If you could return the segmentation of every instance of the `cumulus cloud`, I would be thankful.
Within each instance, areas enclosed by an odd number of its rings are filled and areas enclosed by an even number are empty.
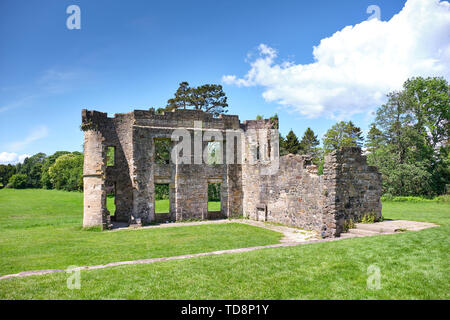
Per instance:
[[[30,133],[25,139],[11,143],[9,148],[13,151],[21,150],[33,142],[46,137],[48,136],[48,130],[47,126],[41,126],[36,128],[32,131]]]
[[[450,73],[450,5],[448,1],[430,0],[408,0],[402,10],[388,21],[382,21],[375,19],[365,21],[353,26],[347,26],[330,37],[321,40],[319,45],[313,48],[314,64],[297,64],[290,62],[276,63],[277,51],[263,43],[258,48],[259,56],[250,63],[251,68],[242,79],[234,75],[223,76],[222,81],[227,84],[242,86],[264,86],[263,98],[269,102],[276,102],[291,111],[309,117],[345,118],[355,114],[369,112],[384,102],[386,93],[400,89],[405,80],[413,76],[443,76],[448,80]]]
[[[13,164],[22,163],[25,159],[26,158],[32,156],[28,154],[22,154],[20,155],[16,153],[1,152],[0,155],[0,164]]]

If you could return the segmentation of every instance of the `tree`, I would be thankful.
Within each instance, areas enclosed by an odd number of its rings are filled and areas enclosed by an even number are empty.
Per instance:
[[[374,123],[373,123],[367,135],[365,146],[369,152],[373,152],[379,148],[384,144],[385,140],[385,139],[382,132],[378,129]]]
[[[155,146],[155,163],[160,164],[168,164],[170,163],[172,142],[170,139],[156,139],[154,140]]]
[[[325,153],[328,153],[334,150],[338,149],[342,147],[352,147],[356,146],[361,147],[363,143],[363,139],[361,129],[357,127],[350,121],[348,122],[342,121],[332,126],[332,128],[328,130],[324,137],[323,141],[323,145]]]
[[[426,195],[430,196],[445,193],[450,181],[450,173],[448,157],[450,148],[448,142],[450,102],[449,85],[443,78],[423,78],[419,77],[408,79],[404,84],[402,90],[389,93],[387,102],[378,109],[374,125],[380,132],[371,129],[369,136],[371,152],[367,157],[369,165],[376,165],[383,174],[383,190],[393,195]]]
[[[186,109],[186,107],[191,105],[190,101],[192,92],[192,90],[189,86],[188,82],[184,81],[179,84],[179,88],[177,90],[174,95],[174,98],[168,100],[168,103],[166,107],[166,111],[171,111],[175,109],[181,108]]]
[[[211,84],[206,84],[192,89],[191,102],[195,110],[202,110],[211,113],[216,117],[221,114],[228,112],[227,98],[225,94],[221,85]]]
[[[300,143],[301,152],[304,154],[309,154],[315,157],[317,156],[317,152],[318,152],[317,148],[320,143],[317,137],[312,129],[308,127],[304,134]]]
[[[0,164],[0,183],[3,187],[7,185],[9,180],[11,177],[15,172],[15,166],[14,166],[10,164],[6,165]]]
[[[449,132],[450,106],[450,87],[446,80],[442,77],[426,78],[418,77],[409,79],[404,84],[404,89],[403,93],[407,99],[408,105],[408,109],[414,112],[415,116],[415,128],[420,132],[427,132],[427,138],[429,142],[434,148],[445,141],[448,141]]]
[[[282,156],[289,154],[289,153],[286,149],[286,141],[284,137],[279,132],[279,155]]]
[[[220,201],[220,188],[221,184],[219,183],[208,183],[208,201]]]
[[[69,191],[81,191],[83,188],[83,155],[66,154],[57,158],[55,162],[49,169],[49,175],[52,183],[55,189],[59,189]]]
[[[382,175],[382,187],[383,193],[395,196],[430,196],[434,193],[431,191],[432,183],[432,176],[428,171],[428,164],[426,161],[416,162],[400,163],[399,158],[399,154],[394,151],[395,146],[390,145],[376,149],[368,155],[368,163],[377,167]]]
[[[66,154],[70,154],[70,152],[66,151],[58,151],[51,155],[45,160],[45,161],[42,166],[41,173],[41,184],[42,188],[49,189],[53,189],[53,185],[50,178],[49,173],[49,169],[55,162],[57,158],[61,156]]]
[[[293,131],[292,129],[291,129],[286,137],[285,141],[284,142],[284,148],[288,154],[298,154],[301,148],[300,143],[296,135]]]
[[[30,157],[25,159],[22,165],[18,166],[17,174],[18,173],[27,175],[27,187],[34,188],[42,188],[41,179],[42,167],[46,159],[46,155],[43,153],[38,153]]]
[[[224,93],[221,85],[211,84],[207,84],[193,88],[189,87],[189,82],[181,82],[173,98],[168,100],[167,106],[163,110],[159,109],[157,111],[170,111],[181,108],[185,109],[189,107],[198,110],[202,110],[211,113],[216,117],[220,114],[228,113],[228,107],[226,94]]]
[[[27,187],[28,185],[27,181],[28,179],[27,175],[23,174],[15,174],[10,177],[7,187],[18,189],[23,189]]]

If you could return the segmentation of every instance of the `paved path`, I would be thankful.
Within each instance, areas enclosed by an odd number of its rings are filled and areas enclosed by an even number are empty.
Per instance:
[[[311,243],[336,241],[348,238],[390,234],[400,231],[416,231],[432,227],[437,227],[439,226],[431,223],[409,221],[403,220],[388,221],[372,224],[357,224],[357,229],[351,229],[348,233],[344,233],[338,238],[319,239],[316,232],[310,231],[305,231],[300,229],[244,219],[223,220],[184,223],[174,223],[143,227],[144,228],[160,228],[212,224],[229,223],[236,222],[265,228],[279,232],[285,235],[280,244],[223,250],[209,252],[168,257],[155,258],[115,262],[102,265],[84,266],[73,269],[72,270],[93,270],[125,265],[130,265],[145,264],[163,261],[178,260],[186,259],[204,256],[246,252],[270,248],[288,247]],[[25,271],[19,273],[1,276],[0,280],[11,278],[47,274],[70,271],[70,270],[50,269],[46,270]],[[124,229],[117,229],[111,232],[122,230],[128,230],[129,228]]]

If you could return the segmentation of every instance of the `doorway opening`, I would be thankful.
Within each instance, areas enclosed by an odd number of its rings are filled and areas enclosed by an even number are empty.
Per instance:
[[[170,212],[170,203],[169,188],[169,184],[167,183],[165,184],[155,184],[155,214],[166,214]]]
[[[112,219],[114,220],[116,208],[116,204],[115,200],[116,196],[116,183],[114,182],[106,186],[106,195],[107,193],[106,200],[106,205],[107,209],[109,212]]]
[[[208,212],[220,212],[221,210],[221,183],[208,183]]]

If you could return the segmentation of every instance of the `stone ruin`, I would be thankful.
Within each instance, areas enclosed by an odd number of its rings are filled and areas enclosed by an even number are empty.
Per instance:
[[[170,221],[240,217],[283,224],[319,232],[322,237],[335,237],[344,231],[346,221],[357,221],[367,214],[373,215],[376,221],[381,218],[381,176],[376,167],[368,166],[360,148],[352,147],[337,150],[325,156],[323,175],[317,175],[317,168],[309,155],[288,155],[279,157],[277,121],[270,119],[253,120],[241,122],[237,115],[221,115],[216,118],[211,114],[196,110],[179,109],[159,115],[152,110],[136,110],[129,113],[115,114],[114,118],[109,118],[105,112],[82,110],[82,129],[84,133],[84,227],[100,226],[104,229],[111,227],[111,217],[107,207],[107,193],[114,193],[116,209],[113,220],[135,226]],[[157,184],[169,184],[169,213],[163,214],[155,213],[155,188]],[[220,183],[220,212],[208,212],[208,183]],[[155,146],[161,139],[170,139],[172,161],[156,161]],[[220,143],[220,161],[211,164],[204,161],[209,142]],[[114,163],[107,163],[107,153],[114,152]]]

